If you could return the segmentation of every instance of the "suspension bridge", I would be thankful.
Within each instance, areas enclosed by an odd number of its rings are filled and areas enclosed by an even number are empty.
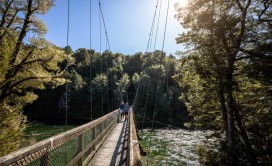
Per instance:
[[[66,165],[70,166],[74,165],[83,166],[81,165],[94,166],[104,166],[108,165],[112,166],[116,165],[120,166],[133,165],[141,165],[140,156],[140,152],[134,119],[134,114],[131,109],[127,120],[120,120],[119,110],[114,111],[88,123],[44,140],[33,145],[19,150],[0,158],[0,166],[8,166],[39,165],[43,166],[56,165]]]
[[[97,119],[83,125],[46,139],[36,143],[28,147],[23,148],[0,158],[0,166],[20,166],[29,165],[33,166],[38,165],[45,166],[54,165],[58,166],[63,165],[71,166],[75,165],[80,166],[84,165],[89,166],[104,166],[108,165],[113,166],[117,165],[120,166],[133,166],[142,165],[140,158],[140,149],[136,127],[134,111],[131,109],[127,120],[121,120],[119,110],[115,110]],[[153,46],[152,39],[154,43],[154,52],[155,50],[159,19],[157,21],[157,27],[155,27],[155,22],[159,0],[157,0],[156,7],[149,36],[146,52],[150,52]],[[99,1],[99,14],[100,36],[100,55],[101,53],[101,32],[102,24],[100,19],[102,19],[103,24],[106,37],[106,43],[107,47],[106,50],[110,50],[110,45],[100,0]],[[69,43],[70,1],[68,0],[68,13],[67,40],[66,45],[69,46]],[[163,40],[162,52],[163,52],[164,46],[169,5],[169,0],[168,1],[167,14],[166,19]],[[67,124],[68,97],[67,93],[68,89],[66,83],[66,111],[65,115]],[[153,129],[153,125],[156,103],[155,102],[152,124]],[[101,105],[103,106],[103,95],[101,101]],[[101,74],[102,72],[102,58],[101,60]],[[137,89],[136,96],[138,95],[139,86]],[[92,116],[92,102],[90,107]],[[160,9],[161,7],[162,0],[160,0]],[[124,98],[120,92],[122,100]],[[103,90],[101,85],[101,94]],[[92,90],[90,93],[92,99]],[[92,47],[90,41],[90,49]],[[92,74],[90,70],[90,78]],[[102,115],[103,113],[103,107],[102,108]],[[67,60],[68,58],[68,52],[67,54]],[[162,54],[160,59],[162,60]],[[69,64],[67,64],[68,69]]]

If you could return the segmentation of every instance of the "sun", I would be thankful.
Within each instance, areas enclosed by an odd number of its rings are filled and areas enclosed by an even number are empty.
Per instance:
[[[187,5],[188,1],[189,0],[180,0],[177,2],[181,5],[179,6],[185,7]]]
[[[189,0],[173,0],[173,2],[172,0],[173,4],[177,4],[181,7],[186,7],[189,2]]]

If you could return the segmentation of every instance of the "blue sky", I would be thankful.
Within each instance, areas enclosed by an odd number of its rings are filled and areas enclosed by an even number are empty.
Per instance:
[[[111,50],[114,53],[120,53],[132,55],[138,52],[145,52],[147,47],[148,39],[153,18],[157,0],[100,0],[106,24]],[[69,43],[73,50],[80,48],[90,48],[90,35],[91,37],[91,47],[97,51],[100,51],[99,24],[99,5],[98,0],[92,0],[91,3],[92,8],[91,13],[91,36],[90,33],[90,0],[70,0],[70,20]],[[49,32],[45,35],[46,39],[59,46],[62,47],[66,46],[67,22],[67,10],[68,0],[57,0],[55,6],[45,15],[42,18],[46,24]],[[182,50],[183,48],[181,44],[176,44],[175,39],[183,30],[180,24],[174,17],[176,13],[174,7],[174,3],[185,0],[170,0],[170,4],[164,51],[168,54],[174,54],[178,50]],[[160,50],[162,49],[163,34],[167,7],[167,0],[163,0],[157,40],[155,49]],[[106,48],[106,41],[104,29],[102,29],[101,49],[103,52]],[[151,52],[153,51],[154,43],[153,41]]]

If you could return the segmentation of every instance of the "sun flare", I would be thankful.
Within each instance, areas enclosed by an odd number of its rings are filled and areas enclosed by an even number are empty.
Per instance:
[[[178,3],[181,4],[179,5],[183,7],[187,5],[188,1],[189,0],[179,0]]]

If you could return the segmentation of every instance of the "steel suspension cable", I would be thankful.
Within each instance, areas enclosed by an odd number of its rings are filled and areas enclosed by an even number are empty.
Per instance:
[[[156,15],[158,4],[158,0],[157,1],[156,7],[154,15],[150,32],[147,47],[146,51],[147,53],[152,44],[152,38],[154,27]],[[158,90],[158,85],[157,83],[155,102],[153,114],[152,125],[152,129],[153,131],[154,124],[155,112],[157,100]],[[166,29],[169,7],[169,0],[168,0],[168,4],[167,11],[166,19],[164,33],[163,43],[162,47],[162,51],[163,53],[165,38],[166,33]],[[155,50],[157,35],[158,28],[160,15],[161,7],[162,0],[160,2],[160,7],[158,20],[157,25],[156,33],[155,37],[154,50],[155,52]],[[136,100],[137,100],[140,86],[142,80],[140,80],[136,91],[136,95],[134,101],[134,105]],[[151,138],[149,140],[149,147],[150,146]],[[162,63],[162,54],[161,56],[161,65]],[[145,114],[143,118],[143,121],[145,118]],[[147,159],[147,165],[148,163],[148,157]],[[143,122],[142,124],[142,129],[143,127]],[[148,149],[149,152],[150,148],[150,147]],[[148,93],[147,96],[148,98]]]
[[[157,1],[154,14],[152,23],[149,36],[148,42],[146,50],[146,52],[149,52],[151,50],[149,49],[151,46],[151,44],[153,32],[155,21],[157,10],[159,0],[157,0]]]
[[[109,49],[109,51],[110,49],[111,51],[110,46],[108,35],[106,26],[104,17],[101,3],[99,0],[99,10],[101,14],[104,28],[104,30],[106,38],[106,48],[105,46],[106,49],[105,50]],[[109,93],[108,95],[108,114],[109,112]]]
[[[159,0],[157,0],[155,9],[153,18],[151,27],[149,36],[148,41],[147,47],[146,49],[146,53],[150,51],[151,46],[151,42],[153,34],[155,21],[156,17],[157,9]],[[136,101],[138,98],[139,91],[142,80],[143,79],[140,79],[139,84],[136,90],[136,93],[133,104],[134,109],[138,109],[136,108],[137,104],[136,106]]]
[[[103,73],[102,68],[103,68],[102,64],[103,66],[102,61],[102,32],[101,28],[102,30],[101,26],[102,28],[101,23],[101,17],[100,6],[100,2],[101,4],[100,0],[98,0],[99,8],[99,25],[100,41],[100,76],[102,76],[102,71]],[[103,104],[104,106],[103,95],[103,86],[101,81],[100,91],[101,97],[101,113],[103,117],[104,113],[104,111]]]
[[[68,0],[68,6],[67,15],[68,13],[67,22],[67,27],[66,42],[66,59],[67,65],[66,63],[66,67],[67,69],[69,64],[68,53],[68,49],[67,51],[69,44],[69,37],[70,21],[70,0]],[[65,125],[67,126],[68,121],[67,120],[68,116],[67,118],[68,114],[68,82],[66,78],[65,91],[66,91],[65,96]]]
[[[165,24],[164,33],[163,41],[160,60],[161,70],[162,68],[162,56],[164,48],[165,39],[166,33],[167,24],[168,20],[169,6],[169,4],[170,0],[168,0],[167,11]],[[157,101],[156,103],[158,89],[159,87],[157,83],[157,88],[156,93],[155,102],[153,115],[153,119],[154,121],[155,115],[154,117],[155,112],[156,108],[155,110],[156,105]],[[152,123],[152,130],[153,128],[153,122]]]
[[[162,0],[160,0],[159,14],[158,15],[157,24],[155,37],[154,46],[153,50],[155,51],[156,45],[157,36],[158,30],[160,19],[161,10]]]
[[[169,4],[170,0],[168,0],[167,11],[165,24],[164,33],[162,48],[161,53],[160,62],[161,68],[162,70],[162,56],[164,48],[164,46],[166,31],[167,24],[169,9]],[[157,99],[159,87],[158,82],[156,88],[155,102],[153,112],[152,124],[152,128],[151,132],[153,132],[153,131],[155,116],[156,109]],[[149,139],[149,144],[151,143],[151,139]],[[149,159],[150,158],[147,158],[147,164]],[[151,134],[152,136],[152,133]]]
[[[146,52],[149,52],[151,48],[153,35],[154,31],[154,26],[156,18],[158,5],[159,1],[160,0],[157,0],[157,1],[154,14],[152,22],[152,24],[149,36]],[[155,48],[157,37],[157,35],[159,23],[161,10],[162,0],[160,1],[160,5],[158,19],[157,24],[155,37],[154,42],[154,50],[155,52]],[[135,96],[134,102],[135,104],[135,100],[139,97],[138,96],[140,85],[142,80],[139,81],[139,86],[137,87],[136,94],[136,98]]]
[[[146,99],[144,113],[142,114],[144,114],[143,118],[144,117],[142,120],[142,130],[144,125],[145,119],[144,119],[146,116],[146,111],[148,99],[150,87],[150,84],[148,87]]]
[[[149,52],[151,48],[153,35],[154,31],[154,26],[156,18],[158,5],[159,1],[159,0],[157,0],[157,1],[154,14],[152,22],[152,24],[149,36],[147,47],[146,52]],[[154,50],[155,52],[155,47],[157,38],[157,34],[159,22],[160,15],[161,9],[162,0],[160,0],[160,4],[158,19],[157,24],[155,37],[154,42]],[[140,86],[141,81],[140,79],[139,86],[137,87],[135,101],[137,98],[138,94],[138,90]]]
[[[165,23],[164,36],[163,40],[162,53],[164,49],[164,45],[166,33],[168,19],[169,7],[169,0],[168,1],[168,6],[166,19]],[[168,71],[167,70],[166,76],[167,87],[166,85],[167,88],[167,95],[168,93]],[[166,64],[167,62],[166,66],[168,70],[169,68],[169,65],[167,61]]]
[[[155,113],[157,101],[158,92],[159,88],[159,86],[157,83],[156,89],[155,102],[154,107],[152,120],[145,117],[145,113],[144,112],[144,117],[142,116],[138,116],[138,117],[152,121],[152,130],[153,132],[154,123],[157,123],[164,124],[156,121],[155,120]],[[162,68],[162,54],[164,50],[164,46],[166,33],[168,19],[169,9],[169,4],[170,0],[168,0],[167,11],[165,24],[164,28],[164,32],[162,48],[161,53],[160,62]],[[158,4],[158,0],[157,3],[154,16],[153,19],[151,29],[149,36],[146,52],[148,52],[148,51],[151,46],[152,38],[154,27],[154,26],[156,15],[157,8]],[[158,29],[159,21],[160,16],[158,17],[156,33],[155,37],[154,50],[155,52],[156,41],[157,37],[157,33]],[[137,87],[135,99],[134,100],[134,105],[137,98],[139,91],[141,80],[139,82],[139,86]],[[150,136],[149,141],[148,151],[150,151],[150,148],[151,138]],[[160,15],[161,7],[162,0],[161,2],[160,0],[160,6],[159,15]],[[149,158],[147,158],[147,163],[148,165]],[[142,130],[143,128],[143,122],[142,124]],[[147,97],[148,99],[148,95],[147,93]],[[150,154],[146,155],[149,156],[149,155]],[[166,125],[169,126],[171,125]]]
[[[92,39],[91,41],[92,37],[91,39],[92,35],[92,23],[91,25],[92,21],[92,1],[90,0],[90,94],[91,110],[91,122],[93,119],[93,106],[92,99],[93,101],[92,94],[93,96],[92,91],[92,70],[93,56],[91,51],[92,49]]]
[[[68,69],[69,62],[68,55],[68,49],[67,51],[69,44],[69,38],[70,22],[70,0],[68,0],[67,13],[67,26],[66,47],[66,51],[65,49],[66,55],[66,68]],[[65,92],[65,128],[67,128],[68,122],[68,94],[68,82],[66,77]],[[65,144],[65,163],[67,163],[67,144]]]
[[[100,0],[99,1],[99,9],[101,13],[103,23],[106,37],[106,45],[108,45],[109,49],[110,50],[111,50],[109,41],[108,34],[106,26],[104,17],[102,9]]]
[[[162,49],[162,53],[164,50],[165,39],[167,27],[168,20],[169,8],[169,4],[170,0],[168,0],[167,11],[165,24],[164,33],[163,42]]]
[[[142,95],[140,99],[141,99],[140,102],[140,108],[144,107],[143,106],[143,104],[144,96]],[[143,87],[142,92],[144,95],[145,88],[144,89]],[[142,109],[141,112],[142,114]]]
[[[155,123],[168,127],[170,127],[176,129],[182,129],[184,128],[178,127],[171,125],[158,121],[154,120],[154,124]],[[137,114],[134,115],[141,118],[142,118],[149,121],[153,121],[153,120],[142,116]]]
[[[102,36],[101,31],[101,14],[99,10],[99,47],[100,57],[101,55],[101,51],[102,47],[101,49],[101,43],[102,39],[100,38],[102,38],[101,34]],[[102,68],[100,65],[101,69],[100,67],[101,74],[102,72]],[[98,0],[99,2],[100,4],[100,0]]]
[[[155,102],[153,110],[153,115],[152,120],[153,118],[152,125],[152,131],[154,127],[154,122],[156,109],[157,103],[157,98],[159,87],[158,82],[156,86]],[[154,49],[153,49],[155,53],[155,49],[156,43],[157,35],[159,24],[160,18],[161,8],[162,0],[160,1],[160,5],[159,12],[157,23],[155,38],[154,43]],[[162,63],[162,56],[161,57],[161,62],[159,63]],[[161,53],[162,55],[162,52]],[[161,67],[162,69],[162,66]]]
[[[114,102],[113,91],[113,73],[110,73],[111,80],[110,81],[110,88],[111,92],[110,90],[111,94],[110,92],[111,96],[111,110],[114,110],[114,105],[113,107]],[[111,58],[111,63],[110,61],[111,67],[112,69],[113,65],[113,58]]]
[[[157,99],[159,87],[158,83],[157,82],[156,88],[155,101],[154,100],[155,104],[154,102],[153,114],[153,118],[151,119],[153,119],[152,124],[152,131],[153,129],[154,125],[153,127],[154,123],[155,116],[157,101]]]

